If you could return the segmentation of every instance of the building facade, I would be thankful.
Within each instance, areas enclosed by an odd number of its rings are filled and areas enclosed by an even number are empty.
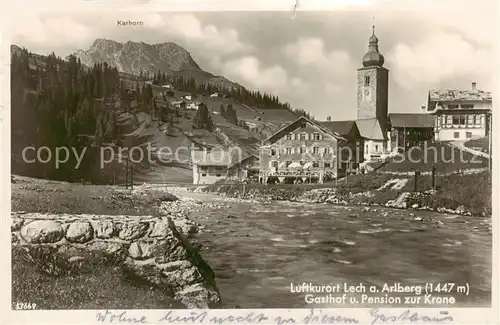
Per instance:
[[[348,163],[351,159],[349,149],[340,150],[348,146],[347,140],[323,126],[304,117],[300,117],[295,121],[279,130],[264,141],[261,147],[259,156],[260,164],[260,182],[267,183],[273,182],[278,183],[315,182],[321,183],[325,180],[339,177],[346,173],[344,161]]]
[[[198,150],[193,150],[191,153],[191,160],[193,175],[193,184],[212,184],[216,182],[228,178],[228,172],[231,162],[230,152],[228,150],[220,149],[211,149],[205,148]]]
[[[424,142],[433,141],[434,137],[434,116],[426,113],[393,113],[389,115],[389,119],[391,130],[391,145],[394,150],[398,150],[400,152],[404,152],[413,147],[422,146]]]
[[[487,92],[477,89],[476,83],[472,83],[472,87],[468,89],[434,90],[429,91],[427,111],[434,116],[434,126],[435,140],[442,141],[460,141],[489,136],[491,125],[492,99],[491,92]]]
[[[353,154],[353,159],[348,162],[344,162],[342,168],[345,169],[347,174],[356,174],[359,169],[359,164],[364,161],[364,139],[362,138],[356,122],[354,121],[331,121],[331,118],[329,117],[326,122],[322,122],[321,124],[328,129],[333,132],[338,134],[342,137],[347,140],[347,145],[350,149]]]
[[[229,168],[229,178],[232,179],[243,180],[247,180],[258,181],[260,167],[259,156],[252,154],[239,161],[234,162]]]

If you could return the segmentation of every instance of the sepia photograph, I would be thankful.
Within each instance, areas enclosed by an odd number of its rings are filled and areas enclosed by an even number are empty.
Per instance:
[[[100,310],[95,321],[137,323],[110,310],[277,309],[369,308],[373,323],[395,323],[376,308],[405,308],[398,321],[450,323],[453,308],[493,308],[493,153],[494,137],[493,108],[496,1],[462,1],[455,8],[435,5],[410,10],[388,7],[351,10],[302,10],[302,3],[291,1],[287,11],[171,11],[137,10],[25,12],[11,22],[10,38],[10,125],[11,253],[11,310]],[[410,308],[437,308],[449,310],[430,316],[410,312]],[[162,322],[175,323],[181,319],[164,312]],[[265,323],[249,316],[237,322]],[[358,323],[356,319],[344,318],[336,323]],[[202,323],[202,313],[189,321]]]

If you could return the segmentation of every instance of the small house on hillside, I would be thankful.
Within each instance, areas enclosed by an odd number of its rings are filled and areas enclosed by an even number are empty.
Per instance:
[[[166,85],[162,85],[161,87],[169,89],[172,89],[173,87],[173,86],[169,84],[164,84]]]
[[[210,94],[210,98],[211,96],[212,98],[215,97],[219,97],[219,93],[217,92]]]
[[[169,103],[175,107],[182,109],[186,109],[186,103],[187,105],[186,101],[182,100],[183,101],[173,101]]]
[[[188,94],[190,93],[183,95],[182,98],[189,101],[194,100],[196,100],[198,96],[195,94]]]
[[[186,109],[191,110],[198,110],[200,104],[202,104],[202,102],[189,102],[191,103],[187,103],[186,108]]]

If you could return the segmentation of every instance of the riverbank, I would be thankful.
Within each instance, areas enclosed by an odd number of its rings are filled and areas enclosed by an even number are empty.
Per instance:
[[[210,185],[196,189],[198,191],[217,194],[240,199],[272,200],[311,203],[327,203],[339,205],[347,205],[382,206],[401,209],[413,209],[465,215],[482,216],[491,216],[491,200],[492,196],[491,175],[487,172],[470,175],[453,174],[437,177],[436,191],[432,191],[432,180],[430,175],[423,175],[418,178],[417,191],[414,191],[415,187],[414,178],[406,176],[397,176],[382,174],[353,175],[335,184],[330,189],[323,186],[316,188],[312,185],[285,186],[254,184]]]
[[[132,191],[117,187],[73,184],[20,177],[13,177],[11,226],[12,246],[12,307],[16,308],[15,303],[29,301],[36,304],[38,309],[161,308],[219,308],[221,300],[216,286],[214,273],[199,253],[201,246],[193,236],[199,232],[201,226],[189,218],[187,212],[197,204],[181,202],[178,197],[163,190],[136,188]]]

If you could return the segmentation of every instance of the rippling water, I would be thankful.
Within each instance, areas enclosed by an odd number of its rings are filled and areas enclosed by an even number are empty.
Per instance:
[[[203,209],[191,214],[191,218],[201,223],[206,229],[197,237],[203,244],[202,255],[216,272],[216,280],[226,307],[259,308],[334,307],[326,304],[311,305],[305,302],[303,293],[291,293],[290,285],[310,282],[321,285],[341,283],[375,285],[381,286],[385,283],[422,284],[429,282],[453,282],[458,285],[468,283],[470,287],[469,295],[454,294],[458,302],[456,306],[490,306],[492,236],[490,219],[458,216],[427,212],[372,208],[368,211],[361,207],[342,207],[325,204],[304,204],[281,202],[260,203],[235,201],[204,194],[188,194],[196,199],[225,201],[222,209]],[[424,220],[415,221],[411,212]]]

